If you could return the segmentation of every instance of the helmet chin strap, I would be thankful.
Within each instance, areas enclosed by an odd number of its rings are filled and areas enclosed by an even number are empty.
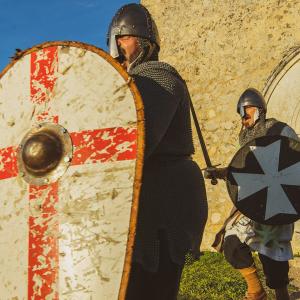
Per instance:
[[[157,47],[156,44],[152,43],[151,42],[147,40],[142,38],[138,38],[139,50],[136,57],[130,62],[129,63],[127,70],[129,72],[133,67],[149,60],[150,60],[154,52]]]
[[[140,48],[140,49],[137,56],[131,60],[131,63],[130,61],[127,68],[127,72],[129,72],[131,68],[135,66],[137,63],[142,57],[144,55],[143,51],[144,50]]]

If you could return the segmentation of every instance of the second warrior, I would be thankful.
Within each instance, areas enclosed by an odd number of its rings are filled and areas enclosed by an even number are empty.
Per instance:
[[[246,294],[244,300],[266,300],[267,296],[258,276],[256,267],[252,255],[252,251],[257,251],[262,265],[266,281],[266,285],[270,288],[275,290],[276,300],[288,300],[289,296],[287,286],[289,282],[289,265],[288,261],[293,258],[291,243],[294,227],[293,223],[284,225],[268,225],[260,224],[250,219],[242,214],[234,207],[222,228],[217,234],[213,247],[224,253],[225,259],[236,269],[241,273],[247,283],[248,289]],[[255,89],[249,87],[241,96],[237,105],[237,112],[241,115],[242,128],[239,135],[239,142],[241,147],[254,139],[265,136],[285,136],[298,141],[300,140],[294,130],[286,124],[275,119],[266,119],[267,106],[263,96]],[[218,168],[206,173],[204,177],[209,178],[214,177],[224,179],[227,177],[227,168]],[[266,242],[266,235],[268,238]]]

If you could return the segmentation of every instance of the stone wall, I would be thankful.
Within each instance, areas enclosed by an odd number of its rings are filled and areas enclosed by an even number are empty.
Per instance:
[[[238,148],[237,134],[240,128],[239,116],[236,112],[236,104],[240,94],[249,86],[262,90],[268,77],[281,60],[285,52],[292,47],[300,45],[300,27],[299,23],[300,7],[300,2],[296,0],[283,1],[277,0],[172,0],[141,0],[143,4],[149,9],[157,23],[161,39],[161,59],[175,66],[187,82],[200,121],[211,158],[215,164],[227,165]],[[228,196],[225,184],[221,182],[216,186],[212,186],[207,181],[207,186],[209,205],[209,218],[204,240],[204,248],[208,249],[215,234],[232,206]],[[195,158],[204,169],[205,166],[195,132],[195,144],[197,148]],[[300,227],[298,222],[294,242],[294,252],[300,252]]]

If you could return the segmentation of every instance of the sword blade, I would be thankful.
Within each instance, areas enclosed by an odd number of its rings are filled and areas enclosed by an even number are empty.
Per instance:
[[[199,140],[200,144],[204,157],[207,168],[212,168],[213,166],[210,159],[206,145],[202,134],[198,120],[196,114],[196,113],[192,102],[190,98],[190,102],[191,110],[195,125]]]
[[[216,167],[212,165],[208,152],[203,136],[201,130],[196,114],[193,104],[191,99],[190,98],[190,102],[191,110],[192,114],[196,129],[200,144],[205,161],[207,168],[205,169],[210,170],[214,170],[215,168]],[[211,182],[212,185],[216,185],[218,182],[216,178],[214,177],[212,177]]]

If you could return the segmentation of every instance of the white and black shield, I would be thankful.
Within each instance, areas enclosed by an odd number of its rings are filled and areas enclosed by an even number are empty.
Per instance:
[[[227,188],[232,201],[239,211],[251,219],[260,223],[273,225],[288,224],[294,222],[300,218],[300,142],[281,136],[267,136],[255,139],[245,145],[236,153],[231,162],[228,169]]]

